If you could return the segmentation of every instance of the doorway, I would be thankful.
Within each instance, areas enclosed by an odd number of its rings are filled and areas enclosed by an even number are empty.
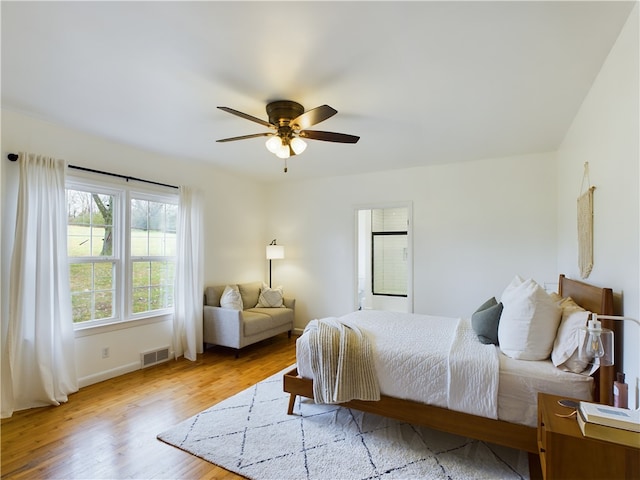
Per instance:
[[[357,261],[356,276],[356,309],[372,309],[413,313],[412,277],[412,211],[410,203],[357,207],[356,212],[356,257]]]

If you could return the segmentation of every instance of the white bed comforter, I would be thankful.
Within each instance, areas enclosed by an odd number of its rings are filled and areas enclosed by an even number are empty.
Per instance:
[[[340,321],[356,325],[367,335],[373,346],[375,368],[382,394],[421,402],[491,418],[497,418],[497,406],[499,367],[498,353],[494,346],[480,344],[472,330],[469,320],[423,315],[368,310],[355,312],[340,317]],[[310,368],[308,342],[304,335],[298,339],[298,370],[303,377],[314,378]]]

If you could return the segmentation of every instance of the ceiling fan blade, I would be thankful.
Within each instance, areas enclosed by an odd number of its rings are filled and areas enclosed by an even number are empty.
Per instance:
[[[216,140],[216,142],[226,142],[254,138],[259,137],[270,136],[274,135],[273,133],[269,132],[265,132],[263,133],[253,134],[228,138]]]
[[[323,105],[305,112],[289,122],[289,126],[295,130],[303,130],[311,126],[319,123],[331,117],[337,113],[338,111],[327,105]]]
[[[332,132],[309,130],[304,130],[299,133],[300,137],[316,140],[320,140],[325,141],[343,143],[357,143],[360,137],[358,136]]]
[[[272,128],[276,128],[276,126],[266,121],[248,114],[241,112],[231,108],[227,107],[218,106],[216,107],[224,111],[240,117],[260,124],[267,127]]]

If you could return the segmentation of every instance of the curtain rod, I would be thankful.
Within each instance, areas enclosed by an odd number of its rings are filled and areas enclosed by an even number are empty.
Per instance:
[[[68,165],[68,167],[74,169],[94,173],[110,176],[121,178],[126,180],[127,182],[131,180],[170,188],[179,189],[179,187],[172,185],[138,178],[104,171],[78,166],[72,165]],[[19,157],[18,154],[13,153],[9,153],[7,158],[11,161],[17,161]]]

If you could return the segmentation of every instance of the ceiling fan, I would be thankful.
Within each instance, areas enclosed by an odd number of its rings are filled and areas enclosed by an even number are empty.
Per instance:
[[[315,125],[335,115],[338,111],[327,105],[323,105],[305,112],[304,107],[299,103],[288,100],[278,100],[267,104],[266,109],[269,120],[266,121],[248,114],[226,107],[218,106],[219,109],[257,123],[271,129],[271,131],[267,132],[233,137],[217,140],[217,142],[226,142],[261,137],[270,137],[266,143],[267,149],[285,160],[291,156],[302,153],[306,148],[306,142],[302,139],[308,139],[342,143],[357,143],[360,137],[346,134],[314,130],[308,130],[308,127]],[[285,162],[284,172],[288,172]]]

